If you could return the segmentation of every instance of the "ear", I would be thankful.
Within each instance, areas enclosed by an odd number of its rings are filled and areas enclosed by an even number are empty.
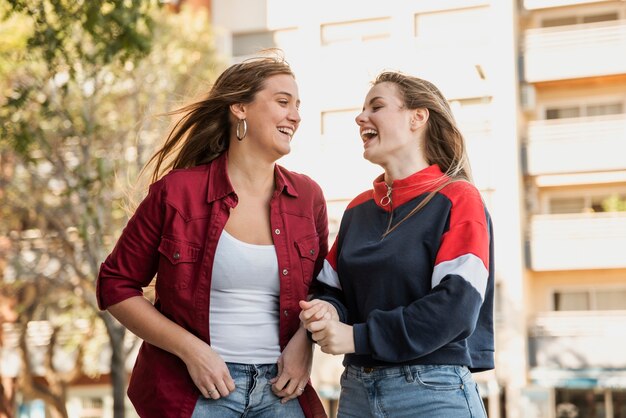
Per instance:
[[[241,103],[236,103],[229,106],[230,110],[231,113],[238,119],[245,119],[246,117],[246,109],[245,104]]]
[[[429,118],[429,110],[426,108],[419,108],[414,110],[413,109],[413,114],[411,118],[411,127],[414,131],[426,125]]]

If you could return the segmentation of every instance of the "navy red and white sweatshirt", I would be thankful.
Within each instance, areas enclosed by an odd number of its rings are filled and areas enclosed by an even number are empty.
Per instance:
[[[354,326],[355,353],[345,355],[344,365],[372,367],[414,364],[465,365],[475,372],[494,368],[493,300],[494,290],[493,245],[491,220],[477,189],[466,181],[452,182],[437,192],[429,203],[383,238],[389,224],[396,225],[423,199],[449,179],[435,164],[403,179],[392,182],[391,192],[381,176],[374,181],[374,188],[357,196],[348,206],[343,216],[338,235],[317,279],[320,289],[315,297],[331,302],[338,310],[341,321]]]

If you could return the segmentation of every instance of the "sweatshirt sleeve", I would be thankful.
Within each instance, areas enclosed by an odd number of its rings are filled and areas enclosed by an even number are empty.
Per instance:
[[[341,322],[346,322],[347,318],[347,312],[344,301],[341,284],[337,272],[337,258],[338,238],[337,236],[324,262],[321,270],[316,279],[316,291],[313,295],[312,299],[317,299],[324,300],[330,303],[336,308]]]
[[[102,310],[131,297],[144,295],[142,288],[148,285],[156,273],[159,259],[158,250],[163,222],[165,202],[164,180],[163,179],[151,185],[147,196],[141,203],[125,227],[112,252],[101,265],[100,271],[97,279],[96,290],[98,305]]]
[[[448,191],[448,197],[452,203],[449,218],[449,227],[442,235],[432,274],[430,292],[407,306],[398,307],[389,311],[375,310],[370,313],[365,323],[355,324],[354,330],[356,354],[368,354],[382,361],[403,362],[429,354],[452,342],[462,340],[470,336],[475,329],[489,279],[489,248],[490,234],[486,212],[479,193],[474,187],[468,184]]]

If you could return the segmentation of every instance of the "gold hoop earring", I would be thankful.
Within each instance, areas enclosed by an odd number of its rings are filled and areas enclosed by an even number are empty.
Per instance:
[[[236,126],[236,136],[239,141],[242,141],[245,137],[247,133],[247,122],[245,118],[243,119],[239,119]]]

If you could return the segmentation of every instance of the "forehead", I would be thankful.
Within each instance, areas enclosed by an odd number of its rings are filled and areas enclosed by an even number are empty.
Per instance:
[[[391,101],[393,100],[401,102],[403,101],[402,96],[399,89],[395,83],[387,82],[382,82],[373,86],[369,91],[366,97],[366,102],[378,97]]]
[[[274,95],[272,94],[286,93],[291,95],[297,99],[299,99],[298,92],[298,87],[294,77],[288,74],[277,74],[267,78],[264,82],[262,91]]]

